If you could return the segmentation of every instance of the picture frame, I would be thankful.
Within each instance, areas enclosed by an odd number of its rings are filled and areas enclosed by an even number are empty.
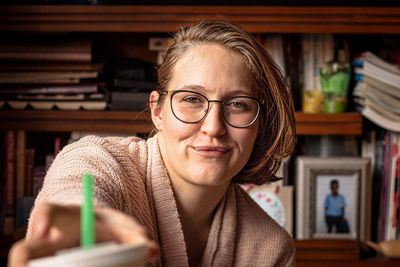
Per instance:
[[[321,157],[299,156],[296,160],[296,238],[300,240],[305,239],[349,239],[366,241],[370,239],[371,197],[371,186],[372,180],[370,166],[370,159],[357,157]]]

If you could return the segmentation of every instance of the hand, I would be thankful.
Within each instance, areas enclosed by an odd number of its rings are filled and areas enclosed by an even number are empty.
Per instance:
[[[78,246],[80,241],[80,206],[63,206],[51,204],[41,204],[36,207],[31,215],[32,233],[31,238],[22,240],[14,244],[9,252],[8,263],[8,267],[26,267],[29,260],[36,258],[53,255],[57,250]],[[118,211],[108,208],[95,208],[95,222],[96,242],[114,241],[118,243],[133,244],[139,244],[146,243],[149,251],[149,259],[156,257],[159,252],[158,245],[153,241],[149,240],[145,229],[140,225],[133,218]]]

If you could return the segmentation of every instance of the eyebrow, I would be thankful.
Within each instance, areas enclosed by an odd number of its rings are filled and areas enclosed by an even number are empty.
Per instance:
[[[211,91],[204,87],[204,86],[193,84],[189,84],[191,85],[185,85],[177,90],[198,90],[204,93]],[[231,91],[228,93],[229,97],[232,96],[240,96],[238,95],[253,96],[248,91],[241,89],[236,89],[232,91]]]

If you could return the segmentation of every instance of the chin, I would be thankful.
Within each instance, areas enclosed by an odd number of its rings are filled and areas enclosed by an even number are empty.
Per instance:
[[[230,178],[226,178],[227,176],[226,174],[212,173],[209,172],[204,170],[210,170],[210,167],[207,168],[204,168],[203,171],[198,171],[198,175],[190,177],[188,180],[189,183],[196,185],[208,187],[218,187],[225,184],[230,182],[233,176]]]

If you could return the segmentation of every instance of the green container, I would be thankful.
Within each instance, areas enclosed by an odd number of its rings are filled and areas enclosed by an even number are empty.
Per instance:
[[[335,100],[325,99],[324,102],[324,113],[332,114],[337,113],[342,113],[345,111],[346,107],[346,103],[343,101],[339,101]]]

